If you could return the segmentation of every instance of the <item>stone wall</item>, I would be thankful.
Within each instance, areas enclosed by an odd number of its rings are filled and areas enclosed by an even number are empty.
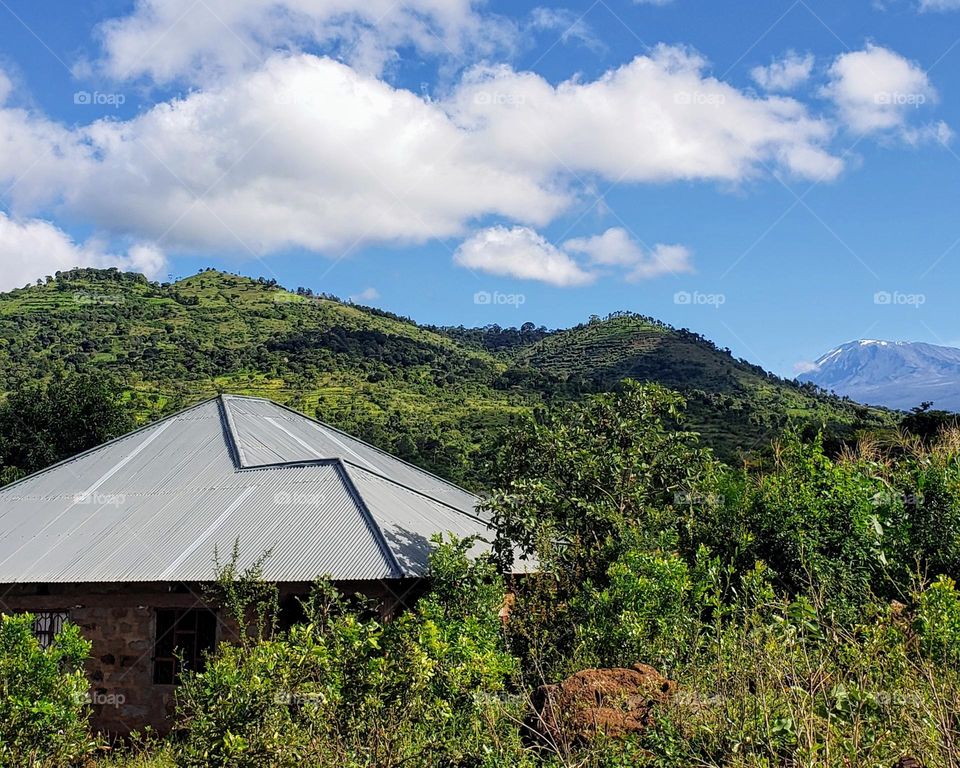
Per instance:
[[[197,593],[166,585],[50,585],[19,585],[0,600],[0,607],[5,612],[40,611],[65,611],[93,646],[86,670],[91,684],[91,724],[97,730],[122,735],[149,726],[163,733],[169,729],[168,715],[172,713],[174,685],[153,685],[153,661],[156,609],[204,607]]]
[[[168,732],[174,704],[175,686],[153,684],[153,659],[156,631],[156,610],[162,608],[205,608],[201,585],[157,584],[50,584],[46,585],[16,585],[0,589],[0,610],[6,613],[45,611],[65,611],[93,646],[86,670],[91,684],[92,728],[112,735],[125,735],[148,726],[161,733]],[[401,596],[413,596],[418,590],[409,583],[371,583],[338,584],[345,593],[359,592],[381,600],[384,614],[392,614],[406,602]],[[238,639],[238,628],[218,614],[217,642]],[[282,596],[306,594],[310,584],[280,585]]]

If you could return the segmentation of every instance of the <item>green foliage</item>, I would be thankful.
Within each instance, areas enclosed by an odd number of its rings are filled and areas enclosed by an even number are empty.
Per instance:
[[[640,741],[597,742],[580,756],[585,765],[643,764],[665,766],[884,765],[910,753],[935,765],[953,765],[960,712],[960,601],[952,581],[940,579],[904,607],[889,607],[889,597],[911,598],[915,573],[941,566],[956,575],[957,438],[949,434],[928,447],[910,439],[887,446],[867,442],[834,458],[827,455],[822,438],[806,440],[794,429],[776,447],[772,464],[762,473],[722,466],[677,427],[682,402],[656,386],[627,384],[622,394],[598,396],[582,407],[543,420],[504,451],[505,486],[490,502],[502,536],[497,547],[505,561],[515,546],[538,557],[542,572],[521,584],[508,628],[528,685],[553,681],[583,667],[649,663],[678,680],[681,693]]]
[[[121,402],[120,389],[114,382],[95,375],[78,375],[56,378],[49,382],[33,382],[25,384],[12,391],[0,405],[0,485],[86,450],[129,431],[135,425],[132,416]]]
[[[918,595],[915,627],[925,653],[934,661],[956,669],[960,668],[960,595],[953,580],[945,576],[941,576]]]
[[[221,565],[218,550],[214,554],[214,582],[204,588],[205,596],[211,604],[219,607],[234,627],[247,629],[238,633],[241,643],[247,644],[266,638],[276,631],[279,618],[279,591],[276,585],[263,580],[263,565],[272,554],[269,550],[243,571],[239,570],[240,548],[239,540],[235,540],[229,561]]]
[[[91,647],[75,625],[67,623],[48,648],[41,647],[33,632],[33,615],[0,615],[0,765],[11,768],[39,767],[62,768],[76,764],[97,746],[89,736],[87,728],[88,709],[87,698],[89,685],[84,675],[83,666]]]
[[[753,533],[751,545],[745,554],[747,560],[768,562],[776,570],[780,586],[792,594],[806,593],[830,597],[836,604],[865,598],[873,587],[883,593],[886,559],[884,534],[891,521],[888,516],[889,508],[876,502],[889,490],[880,479],[855,462],[833,461],[826,456],[819,438],[808,444],[802,442],[796,433],[790,433],[781,447],[774,470],[760,477],[750,490],[743,506],[732,513],[745,515],[743,525]]]
[[[256,280],[209,270],[171,284],[150,283],[142,276],[110,270],[81,269],[58,273],[53,280],[0,295],[0,393],[66,373],[84,372],[123,380],[131,406],[143,422],[223,391],[269,397],[313,415],[452,480],[482,488],[489,483],[488,451],[516,421],[528,418],[541,406],[578,400],[585,394],[613,390],[625,376],[682,389],[690,402],[690,421],[722,456],[731,460],[770,441],[790,417],[846,435],[861,426],[894,426],[894,417],[771,376],[692,333],[624,312],[559,333],[527,324],[515,329],[428,328],[375,309],[359,307],[302,288],[290,293],[269,280]]]
[[[578,629],[580,645],[576,666],[629,666],[644,658],[657,658],[663,671],[670,671],[695,630],[699,612],[693,595],[691,574],[685,561],[675,553],[625,542],[623,549],[607,570],[605,586],[573,597],[574,614],[582,618]]]
[[[318,584],[305,606],[308,622],[255,643],[221,645],[204,672],[187,676],[177,698],[184,731],[182,762],[194,766],[269,766],[462,765],[497,765],[522,752],[517,731],[505,714],[512,706],[505,687],[515,671],[515,661],[505,651],[498,614],[505,594],[498,574],[489,558],[468,559],[469,542],[439,543],[431,561],[434,589],[410,611],[386,623],[364,611],[350,610],[346,601],[329,584]]]
[[[530,675],[550,677],[573,670],[586,662],[602,666],[636,662],[641,648],[658,638],[671,645],[670,637],[692,608],[687,563],[674,551],[687,537],[686,510],[720,470],[710,453],[698,446],[696,436],[678,430],[683,399],[659,386],[627,383],[620,394],[596,396],[582,407],[551,415],[509,446],[501,458],[506,485],[489,500],[498,534],[497,549],[505,565],[517,546],[524,555],[536,556],[545,575],[532,578],[519,591],[510,627],[512,640]]]

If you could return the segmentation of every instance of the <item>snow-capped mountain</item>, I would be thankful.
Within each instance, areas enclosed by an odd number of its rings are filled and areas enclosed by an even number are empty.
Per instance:
[[[899,342],[875,340],[860,340],[846,343],[824,355],[815,362],[813,369],[797,377],[801,381],[810,381],[826,389],[864,403],[906,410],[916,406],[925,401],[932,401],[936,409],[960,411],[960,349],[917,342]]]

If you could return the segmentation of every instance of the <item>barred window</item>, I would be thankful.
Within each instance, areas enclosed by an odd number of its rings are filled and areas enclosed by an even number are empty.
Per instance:
[[[42,647],[47,648],[51,645],[55,637],[62,629],[65,623],[69,618],[69,613],[66,611],[33,611],[34,621],[34,632]]]

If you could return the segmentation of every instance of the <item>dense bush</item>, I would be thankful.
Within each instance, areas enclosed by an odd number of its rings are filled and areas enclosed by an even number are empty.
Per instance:
[[[88,684],[83,671],[83,664],[90,651],[90,643],[83,639],[77,626],[67,623],[48,648],[42,648],[34,634],[32,615],[0,616],[0,765],[12,768],[40,767],[61,768],[75,764],[95,747],[88,733]]]
[[[257,642],[221,646],[202,673],[188,676],[179,692],[179,709],[184,731],[183,763],[192,766],[277,766],[500,765],[522,758],[518,731],[505,714],[512,706],[506,687],[515,670],[515,660],[506,652],[498,616],[505,593],[490,559],[467,560],[468,541],[440,545],[431,559],[434,589],[412,610],[389,622],[349,608],[345,599],[326,584],[318,584],[305,606],[307,622]]]

